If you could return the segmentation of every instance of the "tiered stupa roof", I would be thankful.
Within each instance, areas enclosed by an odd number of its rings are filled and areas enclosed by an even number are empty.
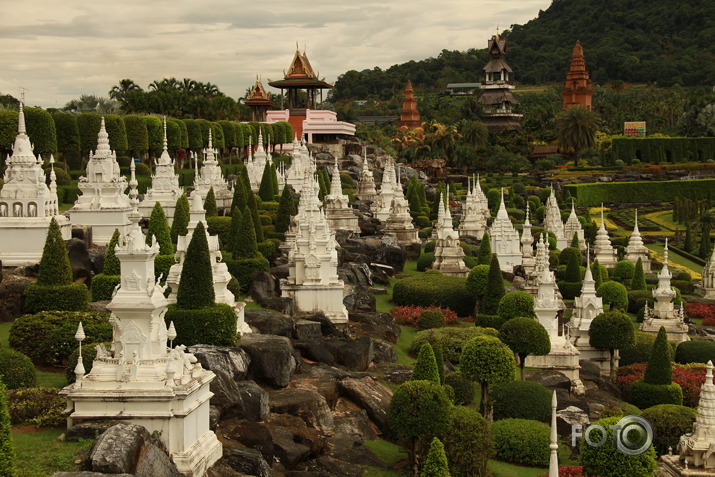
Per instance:
[[[405,89],[405,93],[403,103],[403,107],[400,119],[397,123],[398,128],[411,129],[415,129],[421,127],[422,123],[420,120],[420,116],[417,105],[411,81],[409,79]]]
[[[520,238],[509,217],[505,207],[503,189],[501,193],[500,205],[496,217],[489,230],[490,244],[493,252],[497,254],[499,260],[500,266],[503,271],[512,272],[514,266],[522,265],[522,255]]]
[[[580,106],[591,109],[593,91],[591,87],[591,81],[585,63],[583,48],[578,40],[573,49],[572,57],[569,70],[564,88],[561,92],[563,96],[563,108],[565,109],[574,106]]]
[[[629,239],[628,245],[626,247],[626,259],[636,264],[639,258],[642,260],[644,272],[650,272],[651,268],[650,256],[650,252],[645,246],[639,231],[638,222],[638,211],[636,208],[635,213],[634,229]]]
[[[595,238],[594,247],[595,259],[598,260],[599,264],[608,267],[614,267],[617,262],[616,253],[611,243],[608,233],[605,226],[605,222],[603,210],[603,204],[601,204],[601,222]]]

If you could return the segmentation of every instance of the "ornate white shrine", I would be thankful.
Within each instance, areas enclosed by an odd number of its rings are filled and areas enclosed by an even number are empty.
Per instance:
[[[360,229],[358,225],[358,217],[350,206],[348,196],[343,194],[337,157],[333,168],[330,193],[324,197],[325,209],[326,218],[333,232],[341,229],[348,230],[359,233]]]
[[[231,206],[233,194],[224,178],[219,164],[216,158],[218,151],[213,148],[212,132],[209,128],[208,147],[203,149],[204,159],[201,168],[199,169],[197,159],[196,168],[196,174],[194,180],[194,192],[191,194],[197,194],[205,198],[212,187],[213,188],[217,206],[218,209],[225,209]]]
[[[312,160],[308,149],[304,140],[300,141],[299,142],[295,136],[292,146],[293,149],[291,155],[292,158],[291,165],[287,172],[286,182],[293,187],[294,191],[300,194],[304,179],[306,169],[311,167]]]
[[[288,256],[289,262],[289,277],[281,281],[282,296],[293,299],[294,310],[297,315],[323,312],[333,323],[348,323],[348,312],[343,303],[344,282],[338,278],[337,268],[338,264],[337,245],[335,237],[321,208],[318,196],[319,187],[309,167],[306,171],[301,189],[301,197],[293,229],[295,233]]]
[[[40,262],[50,223],[53,217],[59,226],[63,240],[71,239],[71,226],[69,220],[59,213],[56,178],[53,165],[50,175],[50,187],[45,184],[45,173],[42,167],[41,156],[33,157],[33,147],[27,134],[23,108],[20,102],[18,118],[18,133],[13,144],[13,151],[6,161],[6,169],[4,175],[4,185],[0,191],[0,260],[3,266],[17,266],[34,264]],[[54,164],[54,158],[50,157],[50,163]]]
[[[355,194],[360,200],[376,202],[377,196],[373,174],[369,168],[366,151],[366,148],[363,148],[363,158],[362,167],[359,176],[356,193]]]
[[[384,166],[382,181],[376,201],[377,203],[374,209],[373,215],[381,221],[385,222],[391,214],[392,202],[396,192],[397,183],[394,159],[388,157]]]
[[[464,204],[462,208],[462,219],[458,228],[460,236],[473,236],[481,240],[487,227],[487,220],[490,216],[485,196],[479,184],[479,179],[477,178],[476,183],[471,182],[469,177],[467,193]]]
[[[532,225],[530,221],[530,208],[527,202],[526,209],[525,218],[520,239],[522,255],[522,265],[527,276],[535,271],[536,265],[536,257],[534,256],[533,245]]]
[[[498,255],[501,271],[512,272],[514,267],[522,264],[522,254],[520,238],[507,213],[504,201],[504,195],[502,189],[500,203],[497,215],[489,230],[490,243],[492,251]]]
[[[564,237],[569,247],[575,233],[578,238],[579,249],[582,251],[586,251],[586,245],[583,228],[576,214],[574,201],[572,198],[572,205],[570,214],[564,226]]]
[[[444,275],[461,277],[466,278],[470,270],[464,263],[463,258],[465,254],[460,244],[459,236],[458,232],[454,230],[452,223],[452,218],[449,204],[442,201],[440,196],[435,199],[440,201],[440,205],[438,208],[438,217],[435,225],[436,237],[436,242],[434,254],[434,261],[432,265],[433,269],[441,271]]]
[[[605,226],[605,222],[603,210],[603,204],[601,204],[601,222],[595,238],[594,247],[595,259],[598,260],[599,264],[609,268],[615,267],[618,261],[617,259],[616,252],[612,245],[607,231]]]
[[[124,192],[128,185],[126,179],[120,175],[120,169],[116,159],[116,153],[110,149],[104,118],[102,116],[97,143],[97,148],[94,153],[90,152],[86,171],[88,175],[80,177],[78,185],[81,194],[69,212],[71,224],[92,226],[92,243],[99,245],[104,245],[108,244],[116,228],[123,234],[130,223],[128,216],[133,210],[128,197]]]
[[[646,274],[651,271],[650,253],[644,244],[638,228],[638,212],[636,208],[635,213],[635,219],[634,228],[629,240],[628,244],[626,247],[626,259],[635,265],[640,257],[642,261],[643,269]]]
[[[81,353],[75,370],[76,382],[60,391],[67,399],[67,428],[86,420],[118,419],[146,427],[152,433],[157,432],[180,472],[188,476],[203,476],[207,469],[222,456],[222,446],[209,426],[209,400],[213,395],[208,387],[215,376],[211,371],[204,370],[193,355],[185,352],[185,346],[167,347],[167,340],[173,340],[175,334],[168,331],[164,318],[168,304],[163,294],[165,290],[154,277],[154,259],[160,250],[155,238],[149,247],[138,225],[140,214],[136,212],[130,215],[131,223],[116,248],[116,255],[121,264],[121,284],[108,306],[112,313],[110,319],[113,329],[112,345],[108,351],[103,344],[97,347],[97,354],[90,374],[84,375]],[[76,338],[80,341],[85,337],[80,324]]]
[[[174,215],[176,202],[180,196],[184,193],[179,184],[179,178],[175,171],[174,161],[170,156],[168,151],[166,117],[163,121],[164,132],[163,141],[163,149],[159,158],[155,160],[155,170],[152,176],[152,185],[147,191],[142,202],[139,205],[139,211],[144,218],[149,218],[156,202],[160,203],[170,226],[172,224]]]
[[[547,231],[553,232],[555,234],[557,241],[557,249],[561,250],[569,245],[572,237],[566,237],[564,227],[561,216],[561,212],[556,199],[553,187],[551,187],[551,193],[547,200],[543,223],[543,228]]]
[[[408,202],[404,195],[400,180],[400,176],[398,172],[397,177],[397,184],[392,204],[391,213],[382,232],[386,234],[394,235],[400,244],[407,246],[420,243],[419,234],[418,229],[413,225]]]
[[[715,250],[714,250],[705,266],[703,268],[701,275],[702,279],[701,284],[701,291],[705,299],[715,299]]]

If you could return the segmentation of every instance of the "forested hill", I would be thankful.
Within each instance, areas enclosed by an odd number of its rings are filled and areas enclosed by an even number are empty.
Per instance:
[[[516,25],[502,34],[509,40],[506,58],[520,83],[539,84],[564,81],[575,41],[580,40],[584,48],[586,65],[596,83],[618,80],[629,82],[656,83],[661,86],[680,84],[685,86],[715,85],[715,0],[554,0],[549,8],[524,25]],[[488,39],[484,38],[475,47],[464,52],[443,50],[437,57],[395,65],[385,70],[377,68],[361,72],[349,71],[339,77],[333,95],[334,99],[365,99],[369,97],[388,99],[397,91],[401,92],[408,77],[416,88],[440,91],[450,82],[477,82],[482,80],[482,69],[488,58],[485,49]]]

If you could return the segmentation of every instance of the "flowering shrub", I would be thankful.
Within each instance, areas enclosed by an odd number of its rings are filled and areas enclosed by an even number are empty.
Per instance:
[[[706,369],[704,364],[698,363],[692,363],[688,365],[673,364],[673,382],[681,386],[683,393],[683,405],[691,407],[695,407],[698,405],[700,389],[705,380],[705,375]],[[624,395],[628,398],[629,390],[634,381],[644,378],[646,363],[637,363],[627,366],[619,367],[617,374],[617,382]]]
[[[696,319],[710,319],[713,324],[715,324],[715,303],[688,303],[685,308],[688,317]],[[705,325],[705,322],[702,323]]]
[[[706,317],[708,318],[703,318],[702,323],[701,321],[702,326],[715,326],[715,317]]]
[[[390,314],[394,317],[398,324],[402,325],[411,326],[417,328],[419,318],[422,312],[428,310],[434,310],[441,311],[443,314],[447,325],[452,325],[457,323],[457,314],[448,308],[441,308],[433,305],[428,307],[416,306],[395,306],[390,310]]]
[[[583,466],[562,466],[559,468],[558,475],[560,477],[590,477],[583,474]],[[539,477],[548,477],[548,473],[544,473],[539,475]],[[593,477],[598,477],[596,476],[590,476]]]

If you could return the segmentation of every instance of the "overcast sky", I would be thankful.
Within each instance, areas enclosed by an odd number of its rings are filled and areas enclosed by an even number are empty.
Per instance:
[[[215,83],[226,94],[235,98],[242,96],[258,74],[264,79],[281,79],[291,60],[298,42],[302,51],[304,46],[313,67],[330,83],[349,69],[384,68],[413,59],[418,60],[437,55],[442,49],[457,50],[486,47],[486,41],[497,29],[527,22],[551,4],[550,0],[352,0],[315,0],[308,2],[296,0],[245,1],[191,0],[64,0],[0,0],[4,6],[0,31],[0,54],[3,66],[0,72],[0,93],[19,97],[21,87],[27,88],[26,103],[46,107],[62,107],[66,102],[83,94],[107,95],[109,90],[123,78],[131,78],[144,88],[152,81],[171,76]],[[476,81],[482,72],[475,72]]]

